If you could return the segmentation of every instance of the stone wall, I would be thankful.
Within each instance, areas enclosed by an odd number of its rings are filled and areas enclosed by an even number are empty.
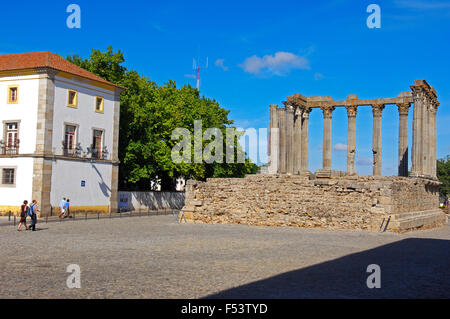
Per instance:
[[[351,176],[329,179],[312,179],[303,176],[289,175],[250,175],[242,179],[235,178],[209,179],[205,182],[188,181],[186,187],[186,206],[183,208],[186,218],[197,223],[230,223],[275,226],[290,226],[314,228],[347,229],[361,229],[377,231],[380,229],[400,232],[412,229],[434,227],[445,223],[445,217],[439,209],[438,194],[439,182],[420,178],[395,177]]]

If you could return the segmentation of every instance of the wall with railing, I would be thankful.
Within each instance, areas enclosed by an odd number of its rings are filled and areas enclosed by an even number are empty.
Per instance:
[[[120,210],[140,210],[149,209],[153,210],[164,209],[180,209],[184,206],[185,200],[185,192],[155,192],[151,191],[143,192],[134,191],[136,192],[119,191],[118,196],[118,205]]]

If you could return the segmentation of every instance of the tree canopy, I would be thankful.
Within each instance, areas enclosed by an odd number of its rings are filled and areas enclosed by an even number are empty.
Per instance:
[[[441,196],[450,196],[450,155],[447,155],[446,158],[438,159],[437,162],[437,176],[439,180],[439,181],[443,183],[440,188],[440,192]]]
[[[177,128],[186,128],[193,134],[195,120],[201,120],[203,133],[207,128],[218,128],[225,135],[226,128],[232,125],[233,121],[228,118],[229,111],[221,107],[218,102],[213,99],[201,97],[198,90],[188,85],[178,88],[175,82],[170,80],[161,87],[147,77],[139,75],[137,71],[128,69],[122,65],[125,61],[123,51],[114,52],[112,47],[108,47],[107,51],[93,50],[89,58],[84,59],[77,55],[69,56],[67,60],[113,83],[128,88],[121,95],[120,127],[119,140],[119,188],[130,190],[148,190],[152,181],[159,179],[163,190],[174,190],[176,178],[181,177],[203,180],[210,177],[242,177],[246,174],[256,173],[259,167],[246,158],[244,163],[211,163],[175,163],[171,157],[172,148],[178,142],[171,139],[173,130]],[[235,159],[242,150],[236,138],[234,141]],[[203,140],[203,146],[209,143]]]

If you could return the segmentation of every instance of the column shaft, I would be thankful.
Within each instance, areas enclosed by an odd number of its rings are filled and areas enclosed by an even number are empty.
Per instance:
[[[303,110],[302,119],[302,129],[301,136],[302,140],[301,147],[301,172],[303,173],[308,172],[309,166],[309,156],[308,152],[309,148],[309,119],[310,109],[305,109]]]
[[[301,162],[302,140],[302,113],[301,109],[297,108],[297,110],[295,114],[294,131],[294,144],[295,156],[294,167],[294,174],[299,174],[301,170]]]
[[[423,155],[422,140],[422,130],[424,99],[424,91],[422,87],[418,85],[411,86],[414,104],[413,111],[413,127],[412,132],[413,136],[412,155],[412,163],[411,176],[418,176],[423,174],[423,160],[422,153]]]
[[[430,175],[429,169],[430,165],[430,161],[429,138],[429,106],[428,101],[426,101],[423,110],[422,139],[423,146],[422,152],[423,152],[422,156],[423,164],[423,174],[426,175]]]
[[[331,107],[324,107],[322,108],[324,117],[323,128],[323,169],[326,170],[331,170],[332,158],[331,160],[332,140],[332,114],[333,108]]]
[[[372,105],[373,109],[373,148],[372,146],[373,152],[373,176],[381,176],[382,149],[382,112],[384,108],[384,104],[379,104],[377,105]]]
[[[356,122],[357,106],[348,106],[347,109],[348,120],[347,145],[347,174],[352,175],[356,174],[355,163],[356,141]]]
[[[398,153],[398,176],[403,176],[408,177],[408,155],[409,157],[408,150],[408,115],[410,103],[403,103],[401,104],[397,104],[399,113],[399,130]]]
[[[437,144],[436,140],[437,136],[436,117],[437,108],[439,104],[437,100],[432,107],[430,114],[431,121],[430,122],[430,173],[431,177],[436,178],[437,178]]]
[[[279,110],[278,108],[279,125],[280,135],[279,133],[280,138],[279,145],[279,173],[284,174],[286,173],[286,115],[285,108],[280,108]]]
[[[287,105],[286,108],[286,158],[287,162],[286,167],[286,173],[291,174],[295,173],[294,172],[294,117],[294,109],[291,105]]]
[[[274,123],[274,112],[276,112],[276,105],[274,108],[271,104],[269,107],[269,125],[268,144],[268,156],[269,162],[271,157],[270,155],[271,153],[271,131],[273,127]],[[268,163],[270,164],[270,162]]]
[[[276,105],[270,105],[271,118],[271,122],[269,134],[269,166],[268,171],[269,169],[269,174],[274,174],[278,173],[279,143],[279,130],[278,111]]]

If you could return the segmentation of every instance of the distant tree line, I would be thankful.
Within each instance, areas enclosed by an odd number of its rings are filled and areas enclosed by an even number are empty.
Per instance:
[[[214,99],[201,97],[198,90],[188,85],[178,88],[175,82],[170,80],[161,87],[147,77],[141,76],[136,70],[129,70],[122,65],[125,61],[124,54],[120,51],[114,52],[112,48],[108,47],[107,51],[93,50],[89,58],[84,59],[77,55],[69,56],[67,60],[113,83],[127,88],[121,95],[120,127],[119,144],[119,188],[123,190],[149,190],[151,183],[160,180],[162,190],[174,190],[176,185],[176,179],[180,177],[202,180],[212,177],[242,177],[248,174],[255,174],[259,167],[247,158],[244,163],[211,163],[173,163],[171,156],[171,150],[177,142],[171,140],[172,131],[177,127],[186,128],[193,134],[195,120],[202,120],[202,131],[211,128],[220,128],[224,137],[226,128],[232,126],[233,121],[228,118],[229,111],[220,106]],[[238,153],[243,151],[236,138],[234,146],[236,157]]]
[[[437,176],[439,180],[442,184],[440,188],[440,195],[443,196],[450,196],[450,155],[447,155],[446,158],[438,159],[437,162]]]

